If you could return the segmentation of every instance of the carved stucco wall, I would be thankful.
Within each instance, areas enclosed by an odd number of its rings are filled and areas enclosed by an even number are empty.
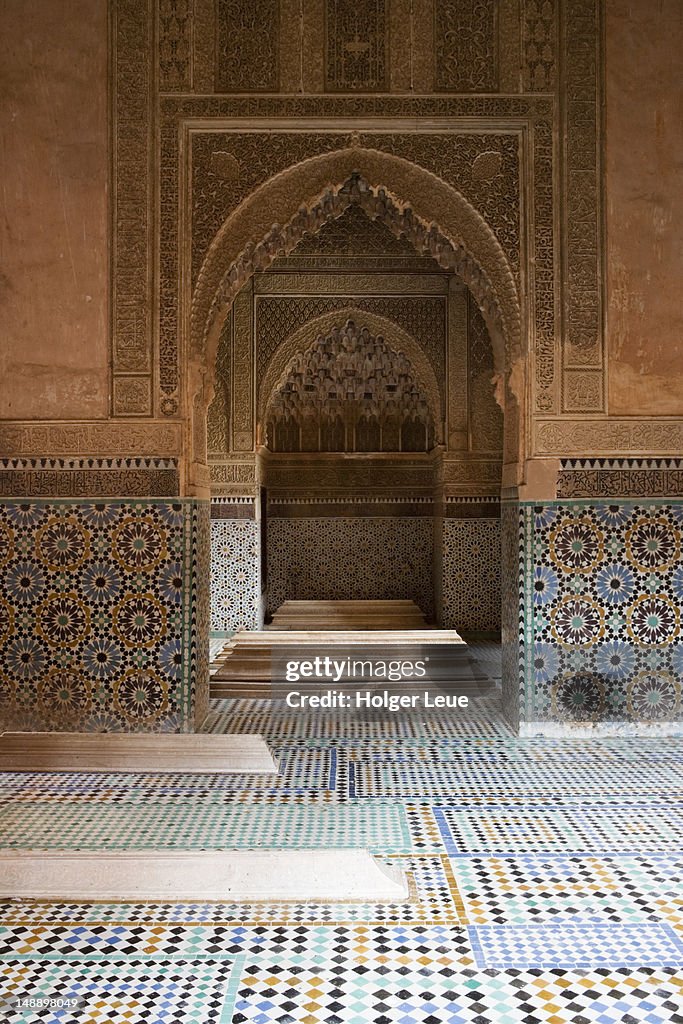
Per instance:
[[[498,490],[502,439],[502,413],[495,400],[493,355],[485,326],[473,303],[460,291],[437,300],[442,337],[431,335],[430,342],[444,371],[448,344],[449,373],[436,390],[435,410],[441,390],[444,411],[448,404],[450,443],[446,444],[447,476],[461,487],[468,483]],[[398,349],[407,333],[395,321],[403,318],[407,303],[403,297],[389,296],[364,300],[358,296],[330,299],[320,296],[306,305],[310,320],[279,343],[284,355],[276,348],[264,364],[264,374],[253,403],[258,407],[252,417],[265,415],[266,403],[281,375],[277,369],[288,364],[288,355],[305,350],[328,331],[342,328],[351,313],[359,327],[386,329],[386,336]],[[214,493],[238,493],[242,482],[223,482],[222,470],[233,465],[236,453],[230,449],[230,424],[233,418],[229,371],[231,331],[228,325],[219,350],[216,394],[209,409],[209,448]],[[280,296],[278,312],[285,323],[294,322],[302,300]],[[247,318],[253,332],[248,339],[248,352],[259,351],[260,328],[265,321],[257,316]],[[376,303],[397,320],[364,312]],[[321,307],[334,310],[322,316],[315,315]],[[411,346],[419,353],[419,343],[412,337]],[[366,279],[364,285],[371,290],[374,281]],[[394,283],[398,285],[406,278],[398,276]]]
[[[225,322],[217,355],[216,393],[209,410],[209,450],[213,494],[245,493],[245,480],[226,479],[239,464],[234,458],[249,459],[269,397],[292,357],[350,319],[375,334],[382,334],[396,351],[405,351],[427,383],[434,409],[440,408],[446,427],[446,455],[445,484],[458,493],[494,493],[499,491],[503,417],[493,395],[494,355],[483,319],[466,288],[429,258],[419,256],[407,242],[396,240],[385,227],[352,208],[313,236],[307,236],[288,257],[279,257],[267,272],[257,274],[238,296],[232,315]]]
[[[335,92],[350,74],[333,69],[348,14],[331,15],[323,0],[304,5],[303,19],[295,18],[289,0],[171,3],[112,1],[111,105],[114,215],[111,222],[113,315],[111,400],[115,415],[142,420],[136,455],[160,456],[156,416],[181,416],[179,345],[175,253],[189,262],[187,171],[194,159],[187,142],[198,117],[218,128],[230,122],[230,139],[242,145],[262,119],[295,117],[302,146],[308,118],[332,130],[344,119],[382,119],[382,130],[397,140],[404,119],[444,117],[456,136],[464,118],[518,137],[523,151],[536,272],[527,299],[534,306],[536,423],[529,444],[536,456],[552,458],[557,454],[674,454],[683,438],[680,421],[635,422],[624,413],[680,415],[676,363],[680,326],[667,283],[680,279],[681,255],[676,244],[675,133],[667,130],[679,84],[676,63],[681,20],[677,4],[606,2],[606,168],[611,198],[606,210],[612,256],[607,267],[610,303],[609,344],[615,366],[606,407],[600,348],[599,270],[601,141],[595,101],[604,64],[598,4],[588,0],[569,5],[537,4],[535,0],[441,4],[435,18],[433,0],[398,0],[382,9],[387,42],[374,80],[356,76],[353,97]],[[61,145],[76,125],[81,148],[84,122],[93,127],[83,152],[59,166],[66,204],[53,192],[39,218],[21,222],[23,197],[48,195],[45,171],[57,152],[54,137],[43,160],[34,145],[40,116],[13,118],[14,131],[23,130],[20,162],[4,147],[3,181],[15,181],[21,168],[22,191],[9,192],[7,241],[20,279],[26,267],[43,266],[46,288],[32,288],[30,322],[6,326],[0,408],[8,418],[26,417],[19,431],[13,424],[3,449],[46,455],[81,448],[81,431],[69,445],[57,418],[69,412],[86,419],[106,415],[106,291],[103,278],[107,143],[103,110],[107,31],[102,4],[73,0],[55,24],[50,0],[31,0],[20,9],[5,5],[3,39],[26,38],[30,26],[51,96],[61,98],[51,108]],[[498,233],[506,228],[497,213],[481,205],[508,181],[495,145],[473,158],[466,187]],[[10,47],[1,67],[14,113],[38,102],[20,47]],[[211,209],[211,193],[233,188],[250,168],[219,146],[210,163],[213,180],[200,190]],[[267,176],[275,171],[286,133],[277,128],[258,161]],[[113,427],[88,454],[120,457],[119,431]],[[160,235],[153,232],[155,187],[159,189]],[[29,421],[47,415],[49,427],[37,435]],[[27,352],[41,372],[20,373]],[[656,276],[641,273],[643,245]],[[553,322],[561,276],[561,321]],[[234,26],[232,49],[219,25]],[[605,408],[613,414],[607,427],[595,414]],[[658,187],[640,199],[648,175]],[[54,231],[44,232],[47,213],[55,216]],[[161,299],[158,319],[151,299],[158,289]],[[561,384],[558,367],[559,348],[564,352]],[[72,71],[87,69],[87,84]],[[553,138],[564,141],[553,157]],[[552,218],[566,229],[556,235]],[[638,236],[638,253],[627,243]],[[371,25],[362,19],[360,38]]]
[[[539,413],[603,411],[604,407],[601,380],[598,243],[599,223],[596,190],[577,197],[592,170],[595,187],[597,152],[590,156],[586,116],[588,100],[596,95],[597,60],[580,63],[566,59],[573,47],[584,54],[586,41],[600,42],[595,10],[589,2],[573,8],[571,24],[558,26],[554,10],[522,10],[520,48],[506,46],[515,34],[507,4],[496,19],[480,5],[441,6],[431,45],[419,31],[408,58],[409,82],[420,67],[421,83],[415,91],[446,90],[485,91],[495,84],[512,94],[522,86],[533,94],[520,99],[445,99],[432,103],[409,98],[382,102],[384,116],[443,116],[451,121],[444,130],[414,131],[401,133],[399,126],[359,131],[358,144],[403,157],[454,184],[491,225],[513,268],[530,255],[519,252],[519,240],[527,220],[534,225],[536,388],[536,408]],[[176,124],[185,120],[186,140],[180,155],[192,164],[193,264],[195,271],[213,235],[242,198],[276,172],[325,151],[333,152],[349,145],[346,133],[289,132],[273,123],[267,137],[254,131],[246,138],[235,122],[228,132],[207,134],[192,128],[191,117],[201,115],[196,100],[179,100],[163,102],[169,125],[167,154],[170,173],[176,161]],[[564,208],[569,237],[576,235],[576,246],[566,248],[565,322],[574,334],[573,350],[566,362],[563,387],[555,352],[555,250],[553,210],[558,207],[559,166],[552,166],[553,109],[541,92],[552,92],[566,75],[572,77],[572,100],[563,107],[568,126],[567,158],[562,167],[573,188],[567,189],[568,205],[577,195],[576,209]],[[340,116],[375,116],[379,105],[359,97],[343,100],[299,100],[289,109],[300,117],[322,117],[331,128]],[[530,209],[521,212],[515,172],[521,149],[530,156],[524,163],[531,173],[525,185],[533,199]],[[327,56],[334,52],[347,15],[323,18],[322,32],[327,34]],[[204,104],[203,115],[239,117],[239,107],[217,98]],[[354,78],[354,91],[377,91],[388,78],[376,68],[376,76]],[[262,100],[262,116],[287,116],[286,101]],[[477,118],[487,134],[463,133],[457,120],[465,116]],[[168,239],[168,277],[170,289],[175,278],[172,230]],[[321,36],[303,31],[300,37],[301,53]],[[525,70],[520,83],[511,70],[518,56]],[[329,59],[322,79],[334,91]],[[456,67],[468,66],[469,80],[457,79]],[[457,29],[459,53],[450,50]],[[431,58],[423,60],[424,49],[431,50]],[[339,80],[350,82],[348,69]],[[244,53],[246,63],[257,55]]]

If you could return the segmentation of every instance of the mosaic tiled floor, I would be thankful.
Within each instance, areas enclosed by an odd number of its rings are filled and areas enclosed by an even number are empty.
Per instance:
[[[208,729],[265,733],[280,761],[280,777],[164,775],[6,774],[0,777],[0,825],[7,846],[97,849],[363,845],[408,873],[411,896],[404,904],[340,903],[196,904],[62,904],[13,901],[0,906],[0,1021],[183,1024],[630,1024],[683,1024],[683,747],[676,738],[579,740],[516,739],[500,718],[496,694],[486,697],[466,720],[442,717],[362,720],[284,713],[263,701],[214,702]],[[487,648],[480,664],[495,667],[495,651]],[[75,999],[74,1007],[48,1004]],[[18,1007],[17,996],[35,1001]]]

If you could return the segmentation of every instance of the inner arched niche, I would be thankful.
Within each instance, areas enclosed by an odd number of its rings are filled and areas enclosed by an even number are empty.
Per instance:
[[[478,305],[461,279],[353,203],[314,231],[306,232],[293,251],[281,255],[243,286],[223,329],[217,355],[215,397],[208,414],[209,455],[216,503],[239,491],[233,480],[226,489],[219,483],[221,466],[245,455],[230,448],[241,439],[243,389],[235,373],[236,337],[252,314],[250,342],[254,374],[254,443],[259,444],[260,515],[250,542],[261,548],[259,591],[252,604],[271,612],[287,597],[411,597],[432,619],[445,625],[496,633],[499,614],[499,560],[498,517],[502,455],[502,413],[495,399],[495,363],[493,347]],[[349,321],[369,338],[382,338],[390,351],[407,355],[434,422],[434,441],[419,451],[352,451],[345,439],[344,451],[272,452],[267,443],[268,406],[291,371],[293,362],[327,338],[343,332]],[[219,524],[224,551],[240,548],[226,537],[231,527],[223,518]],[[240,607],[236,620],[222,624],[225,629],[249,625]],[[245,532],[245,522],[234,521],[234,536]],[[244,577],[244,556],[235,574]]]
[[[437,442],[436,424],[426,391],[406,353],[392,349],[381,335],[374,336],[366,327],[347,320],[345,324],[326,335],[319,335],[309,348],[293,356],[266,405],[264,446],[272,453],[334,452],[351,454],[389,452],[430,452]]]

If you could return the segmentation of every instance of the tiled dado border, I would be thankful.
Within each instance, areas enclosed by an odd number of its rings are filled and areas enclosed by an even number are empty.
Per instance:
[[[140,500],[130,499],[84,501],[0,501],[0,718],[3,728],[65,731],[193,731],[208,711],[208,602],[209,526],[208,503],[190,499]]]
[[[586,458],[582,459],[561,459],[558,479],[557,498],[597,497],[602,498],[617,497],[683,497],[683,459],[673,458],[652,458],[646,459],[624,458]]]
[[[667,728],[683,721],[683,622],[680,610],[683,603],[683,501],[611,497],[603,502],[594,499],[514,504],[507,510],[509,542],[517,508],[519,517],[519,602],[515,602],[510,579],[507,603],[519,609],[519,640],[521,656],[520,701],[522,721],[543,727],[551,723],[578,728]],[[507,560],[508,574],[514,562]]]
[[[176,497],[180,492],[179,460],[175,458],[138,457],[134,458],[57,457],[0,459],[0,495],[11,497],[143,497]]]

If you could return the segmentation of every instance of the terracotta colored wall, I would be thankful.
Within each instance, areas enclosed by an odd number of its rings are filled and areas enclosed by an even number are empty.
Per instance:
[[[52,417],[76,418],[106,415],[108,386],[107,257],[107,0],[3,0],[0,10],[0,416],[15,418]],[[683,50],[683,4],[678,0],[606,0],[607,28],[606,108],[607,124],[608,329],[610,360],[610,411],[614,414],[683,414],[682,215],[683,210],[680,54]]]
[[[680,70],[683,51],[683,5],[680,0],[607,0],[606,141],[608,264],[608,309],[610,413],[683,414],[683,132],[683,77]]]
[[[0,416],[14,418],[86,418],[106,415],[108,406],[107,183],[108,170],[107,61],[107,0],[1,0],[0,17]]]

